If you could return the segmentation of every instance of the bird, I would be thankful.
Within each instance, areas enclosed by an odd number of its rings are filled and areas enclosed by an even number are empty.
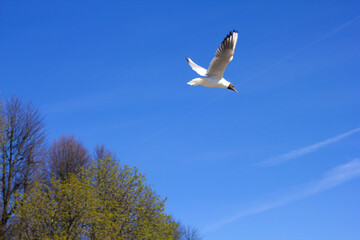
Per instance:
[[[235,29],[226,36],[216,51],[215,56],[210,63],[208,70],[198,65],[194,62],[187,56],[186,59],[191,68],[203,78],[196,78],[186,83],[193,86],[201,85],[207,87],[213,87],[229,89],[238,93],[233,84],[223,78],[224,72],[228,64],[232,61],[234,53],[238,38],[238,33]]]

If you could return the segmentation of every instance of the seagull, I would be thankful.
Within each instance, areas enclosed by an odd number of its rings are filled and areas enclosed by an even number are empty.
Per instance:
[[[226,36],[221,44],[216,51],[215,56],[212,60],[208,69],[202,67],[193,62],[190,58],[186,57],[186,59],[192,69],[201,76],[206,78],[196,78],[186,83],[193,86],[202,85],[206,87],[215,87],[229,89],[237,92],[233,84],[224,79],[223,76],[225,70],[230,61],[232,61],[238,37],[238,32],[234,30]]]

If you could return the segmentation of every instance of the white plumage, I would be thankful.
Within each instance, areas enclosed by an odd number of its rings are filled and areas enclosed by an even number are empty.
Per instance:
[[[221,44],[216,51],[215,56],[212,60],[208,69],[203,68],[195,63],[188,57],[186,59],[192,69],[204,78],[196,78],[188,82],[188,84],[193,86],[202,85],[206,87],[211,87],[226,88],[237,92],[232,84],[223,78],[223,75],[226,68],[230,61],[232,61],[238,37],[238,32],[234,30],[227,35]]]

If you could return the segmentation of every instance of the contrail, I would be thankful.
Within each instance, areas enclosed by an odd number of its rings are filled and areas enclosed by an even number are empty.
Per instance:
[[[360,131],[360,127],[339,135],[309,146],[288,152],[288,153],[273,157],[260,162],[256,165],[263,166],[270,166],[282,163],[287,161],[307,154],[315,151],[332,143],[338,142],[339,141],[343,139]]]
[[[250,208],[235,215],[212,224],[204,228],[202,232],[206,233],[214,231],[224,226],[241,218],[261,213],[292,202],[309,197],[316,194],[321,192],[338,186],[344,183],[354,179],[360,176],[360,159],[356,159],[352,161],[342,165],[340,165],[327,172],[320,180],[307,184],[304,188],[299,191],[295,193],[284,196],[277,200],[271,201],[255,207]]]
[[[304,46],[296,51],[277,61],[271,64],[259,72],[255,74],[242,83],[241,84],[240,86],[242,86],[250,80],[251,80],[256,77],[271,69],[277,65],[284,62],[289,59],[297,55],[315,44],[323,40],[337,32],[341,30],[347,26],[353,23],[359,19],[360,19],[360,15],[345,23],[329,32],[323,35],[317,39]]]

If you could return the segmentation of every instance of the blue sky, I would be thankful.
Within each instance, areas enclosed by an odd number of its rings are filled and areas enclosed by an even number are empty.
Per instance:
[[[63,134],[73,134],[91,150],[97,143],[103,143],[116,153],[123,163],[137,166],[144,172],[159,194],[168,197],[167,210],[183,223],[197,226],[205,239],[293,239],[358,239],[360,235],[360,147],[360,81],[360,3],[356,1],[194,1],[0,1],[0,89],[2,98],[16,95],[38,107],[44,115],[50,141]],[[239,38],[233,61],[229,64],[224,77],[235,85],[239,93],[221,89],[188,86],[186,82],[198,76],[184,61],[187,56],[203,67],[207,67],[223,38],[232,29],[239,30]]]

